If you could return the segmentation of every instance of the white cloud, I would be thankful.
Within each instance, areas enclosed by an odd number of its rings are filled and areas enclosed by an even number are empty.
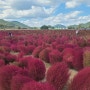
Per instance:
[[[63,10],[60,14],[59,11],[56,15],[55,12],[56,10],[62,3],[66,5],[66,9],[74,8],[84,3],[85,4],[88,6],[90,5],[90,0],[0,0],[0,18],[8,20],[21,20],[21,22],[23,22],[28,25],[33,26],[40,26],[45,24],[48,25],[48,24],[52,25],[60,23],[68,25],[69,24],[73,24],[81,22],[89,21],[90,20],[90,16],[80,16],[79,14],[83,12],[79,11],[72,11],[67,13],[63,13]]]
[[[79,18],[78,15],[82,12],[80,11],[73,11],[75,12],[71,12],[67,14],[65,14],[61,13],[55,16],[51,16],[47,18],[41,19],[34,19],[23,21],[22,22],[30,26],[40,26],[45,24],[48,25],[52,25],[59,24],[59,23],[67,25],[72,24],[73,24],[74,21],[76,24],[76,20],[77,22]],[[84,20],[86,20],[85,18]],[[83,20],[82,19],[82,21],[83,21]]]
[[[36,0],[38,1],[34,0],[3,0],[5,1],[0,1],[1,3],[0,2],[2,10],[0,10],[1,14],[0,12],[0,17],[4,19],[8,19],[6,18],[10,19],[14,18],[12,19],[19,18],[41,18],[39,17],[44,18],[45,18],[51,15],[54,11],[57,6],[58,5],[63,1],[61,0],[62,1],[56,0],[56,1],[54,0],[50,1],[52,0],[45,0],[47,1],[43,0]]]
[[[44,18],[49,16],[50,14],[51,16],[52,11],[53,13],[54,8],[45,9],[44,7],[40,7],[32,6],[31,9],[27,10],[13,10],[12,8],[3,10],[1,14],[0,12],[0,17],[4,18],[2,19],[6,18],[10,18],[8,19],[13,18],[13,19],[16,18],[27,18],[25,19],[32,18]],[[2,16],[3,16],[4,17],[2,17]]]
[[[82,11],[75,11],[73,12],[72,12],[66,15],[65,18],[68,19],[72,19],[77,17],[81,12]]]
[[[66,4],[65,2],[66,8],[74,8],[82,4],[85,4],[90,5],[90,0],[67,0]]]
[[[61,4],[63,2],[67,0],[5,0],[2,2],[4,2],[9,5],[14,9],[19,10],[25,10],[29,9],[33,6],[46,7],[51,8],[52,7],[56,7],[56,6]]]
[[[74,8],[80,4],[78,1],[78,3],[75,1],[69,1],[67,2],[66,3],[66,7],[69,8]]]

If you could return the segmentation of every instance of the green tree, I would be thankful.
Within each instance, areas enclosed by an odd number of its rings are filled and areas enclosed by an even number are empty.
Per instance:
[[[49,29],[49,27],[45,25],[44,25],[39,28],[41,29]]]

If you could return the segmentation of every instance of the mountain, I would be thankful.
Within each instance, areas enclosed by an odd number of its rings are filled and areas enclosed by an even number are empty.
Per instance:
[[[81,23],[77,25],[71,25],[67,27],[70,29],[89,29],[90,27],[90,22],[86,22],[88,23]]]
[[[6,21],[2,19],[0,19],[0,29],[21,29],[19,28],[23,29],[21,28],[25,29],[29,29],[30,27],[24,24],[17,21],[13,21],[9,22],[11,21]]]
[[[65,29],[67,27],[61,24],[57,24],[53,26],[55,27],[53,28],[58,29]]]

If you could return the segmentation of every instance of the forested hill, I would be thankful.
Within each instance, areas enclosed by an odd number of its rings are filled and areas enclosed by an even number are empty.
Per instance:
[[[30,27],[24,24],[17,21],[13,21],[9,22],[11,21],[6,21],[2,19],[0,19],[0,29],[23,29],[21,28],[25,29],[29,29]]]

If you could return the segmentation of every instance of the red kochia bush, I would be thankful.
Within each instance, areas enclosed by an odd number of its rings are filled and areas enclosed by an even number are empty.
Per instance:
[[[85,47],[83,50],[83,66],[85,67],[90,66],[90,47]]]
[[[39,54],[39,58],[44,61],[47,62],[49,62],[49,53],[51,52],[51,48],[48,47],[48,48],[43,49]]]
[[[11,81],[11,90],[22,90],[23,85],[28,82],[32,81],[32,79],[28,77],[20,75],[16,75],[15,77],[14,75]]]
[[[21,75],[25,76],[30,77],[28,70],[24,68],[25,69],[20,68],[17,72],[17,75]]]
[[[31,54],[32,54],[32,53],[36,47],[37,46],[32,45],[28,45],[30,46],[27,46],[28,53]]]
[[[10,49],[15,52],[19,52],[17,45],[11,45]]]
[[[24,46],[24,49],[22,50],[20,50],[26,54],[26,55],[31,54],[32,54],[32,53],[35,48],[35,46],[34,45],[30,45],[28,46]]]
[[[60,62],[62,59],[61,53],[57,50],[52,50],[49,54],[50,63],[53,64],[57,62]]]
[[[0,58],[0,67],[4,66],[5,64],[4,60],[1,60]]]
[[[23,68],[27,68],[28,66],[29,61],[33,59],[31,56],[27,56],[29,57],[25,57],[19,58],[19,66]]]
[[[74,50],[74,59],[72,63],[73,63],[73,65],[74,69],[79,70],[81,70],[83,67],[83,52],[82,48],[78,47],[75,47]]]
[[[37,47],[33,50],[32,55],[35,57],[39,57],[39,54],[42,50],[43,49],[42,46],[39,46]]]
[[[21,89],[24,90],[55,90],[55,89],[51,84],[47,83],[35,82],[30,82],[23,85],[25,86]]]
[[[18,60],[24,56],[24,52],[20,52],[17,57],[17,61]]]
[[[74,60],[74,49],[72,48],[65,48],[62,53],[63,55],[63,61],[65,61],[70,68],[73,68],[73,64],[72,63]]]
[[[59,44],[56,46],[56,50],[57,49],[61,52],[64,50],[65,46],[66,45]]]
[[[46,71],[44,63],[39,59],[35,58],[28,56],[30,57],[25,57],[19,60],[19,65],[20,67],[25,68],[28,70],[29,74],[32,78],[36,80],[40,80],[44,78],[45,76],[45,71]]]
[[[0,53],[0,59],[4,59],[5,58],[5,54]]]
[[[64,62],[59,62],[51,66],[47,72],[47,77],[46,78],[48,82],[55,86],[56,90],[62,90],[66,84],[69,77],[69,70],[67,66]]]
[[[30,76],[34,79],[38,81],[38,80],[42,80],[45,76],[45,71],[46,71],[44,63],[40,60],[36,58],[32,58],[34,59],[28,61],[28,69]]]
[[[6,57],[4,59],[6,64],[10,63],[8,62],[13,62],[17,60],[17,56],[15,55],[10,54],[6,55]]]
[[[85,47],[86,45],[86,40],[83,38],[78,38],[77,43],[80,47]]]
[[[0,68],[0,90],[11,90],[10,87],[12,77],[17,74],[17,72],[19,69],[19,67],[12,65],[7,65],[5,66]]]
[[[90,67],[87,67],[85,68],[80,71],[79,72],[74,78],[70,86],[69,90],[90,90]]]

